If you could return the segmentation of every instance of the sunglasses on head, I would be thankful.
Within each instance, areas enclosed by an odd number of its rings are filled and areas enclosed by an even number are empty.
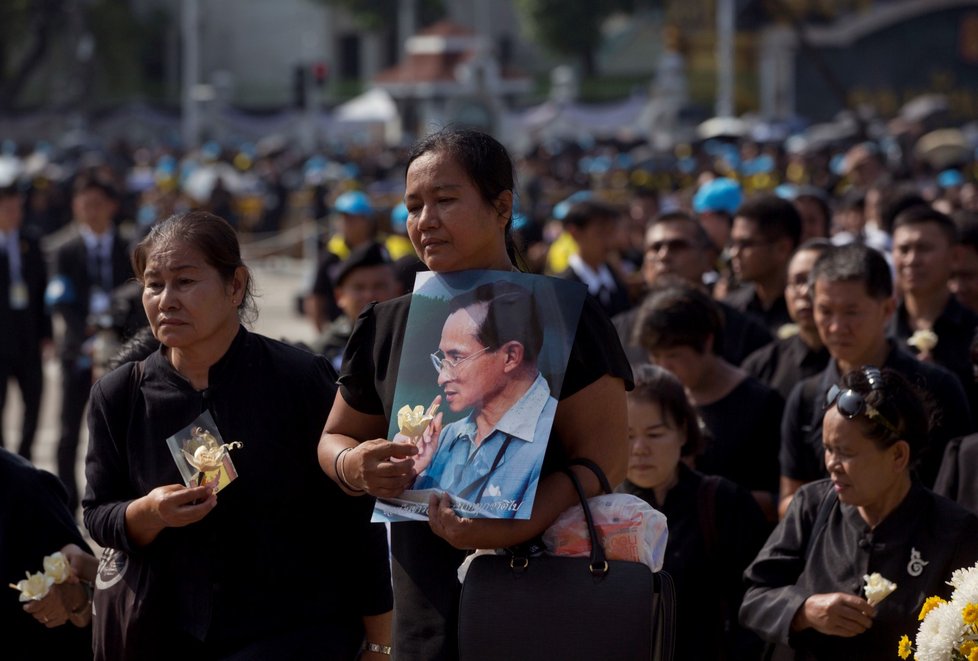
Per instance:
[[[899,435],[896,426],[892,423],[877,409],[866,401],[862,394],[850,388],[842,388],[837,385],[833,385],[826,394],[825,410],[835,404],[840,414],[851,420],[864,413],[871,420],[878,423],[894,435]],[[872,367],[864,367],[862,371],[870,386],[871,390],[879,390],[883,388],[881,372],[876,368]]]

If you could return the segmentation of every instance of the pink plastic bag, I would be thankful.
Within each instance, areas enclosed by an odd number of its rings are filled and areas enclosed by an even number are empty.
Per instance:
[[[665,516],[639,497],[628,494],[607,494],[587,499],[593,518],[608,559],[641,562],[648,565],[654,571],[659,571],[662,566],[668,535],[667,525]],[[543,534],[543,540],[548,552],[553,555],[576,557],[588,556],[590,552],[590,540],[582,508],[578,505],[566,510]]]

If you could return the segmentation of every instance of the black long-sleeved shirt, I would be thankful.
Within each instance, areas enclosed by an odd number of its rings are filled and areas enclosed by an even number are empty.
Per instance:
[[[854,507],[834,500],[821,533],[814,537],[805,555],[821,503],[833,484],[827,479],[805,485],[795,495],[784,517],[744,575],[748,586],[741,609],[741,622],[768,640],[795,648],[796,659],[894,659],[901,635],[915,636],[918,626],[917,615],[926,598],[933,595],[949,598],[951,588],[946,584],[954,570],[973,565],[978,559],[978,517],[915,483],[898,507],[873,529],[868,526]],[[792,634],[790,623],[809,595],[839,592],[863,596],[864,576],[876,572],[897,584],[896,590],[877,606],[872,627],[851,639],[825,635],[811,629]]]
[[[174,369],[161,349],[145,360],[138,390],[132,387],[133,364],[127,364],[105,376],[93,387],[90,416],[90,443],[86,467],[85,522],[96,542],[127,552],[152,567],[151,607],[160,636],[175,630],[225,650],[306,624],[387,612],[392,606],[385,528],[369,523],[373,499],[348,497],[319,469],[317,443],[335,393],[335,373],[323,357],[241,330],[227,352],[210,370],[207,390],[198,392]],[[182,482],[165,440],[194,420],[205,408],[211,412],[225,442],[241,441],[244,446],[230,453],[239,477],[219,493],[217,506],[202,521],[180,528],[166,528],[145,548],[135,548],[126,534],[125,510],[129,503],[159,486]]]

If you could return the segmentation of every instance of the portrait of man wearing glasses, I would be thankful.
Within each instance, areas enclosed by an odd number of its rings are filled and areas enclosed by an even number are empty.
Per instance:
[[[413,489],[439,489],[473,505],[479,516],[498,518],[529,518],[557,402],[537,365],[544,339],[543,325],[533,295],[525,288],[512,282],[498,281],[484,284],[452,298],[436,352],[430,354],[440,392],[429,410],[440,408],[419,443],[420,454],[414,458],[418,474]],[[456,421],[442,426],[445,409],[456,414],[468,413]]]

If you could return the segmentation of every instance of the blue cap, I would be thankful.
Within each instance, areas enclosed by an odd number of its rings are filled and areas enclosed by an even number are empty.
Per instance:
[[[406,227],[406,223],[408,216],[408,211],[404,202],[401,202],[391,210],[390,219],[392,229],[399,232],[403,232]]]
[[[338,196],[334,204],[334,208],[337,212],[355,215],[369,215],[374,211],[366,194],[360,191],[348,191]]]
[[[563,220],[569,210],[574,204],[591,199],[593,195],[590,191],[584,190],[576,192],[554,206],[552,212],[552,217],[557,220]]]
[[[960,186],[964,183],[964,176],[957,170],[949,169],[941,172],[937,175],[937,184],[942,188],[946,188]]]
[[[721,211],[733,215],[741,204],[743,196],[741,187],[739,183],[729,178],[716,178],[702,185],[696,193],[693,199],[693,206],[696,213],[714,212]]]

